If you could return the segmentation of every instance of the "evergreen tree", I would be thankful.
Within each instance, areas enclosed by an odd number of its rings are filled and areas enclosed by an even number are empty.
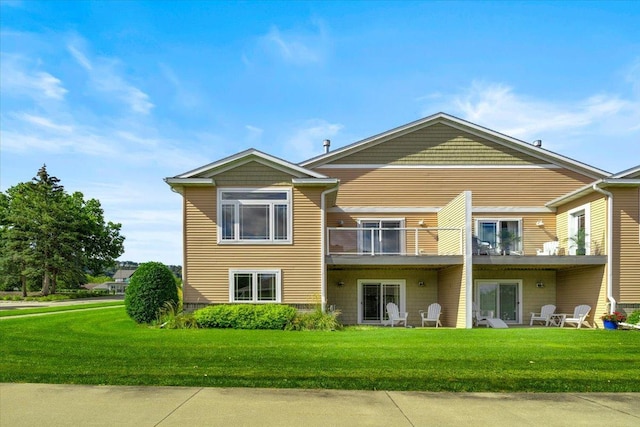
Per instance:
[[[14,279],[19,278],[25,295],[28,278],[40,277],[42,281],[42,294],[55,293],[58,279],[63,276],[67,282],[83,283],[87,269],[94,275],[113,263],[123,252],[124,237],[119,234],[121,225],[110,222],[105,223],[100,202],[94,199],[85,201],[80,191],[70,195],[66,193],[58,178],[48,175],[45,164],[31,182],[19,184],[8,189],[0,200],[0,232],[4,241],[0,246],[0,273]]]

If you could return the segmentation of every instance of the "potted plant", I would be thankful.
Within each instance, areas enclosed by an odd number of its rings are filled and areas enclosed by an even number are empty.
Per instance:
[[[522,239],[514,232],[505,229],[500,231],[500,245],[501,251],[503,255],[509,255],[511,250],[515,245],[517,243]]]
[[[626,319],[626,315],[621,312],[616,311],[612,313],[606,313],[601,316],[601,320],[603,320],[604,328],[607,329],[617,329],[619,322],[624,322]]]
[[[586,255],[586,251],[587,237],[586,229],[581,228],[577,230],[575,235],[569,238],[576,246],[576,255]]]

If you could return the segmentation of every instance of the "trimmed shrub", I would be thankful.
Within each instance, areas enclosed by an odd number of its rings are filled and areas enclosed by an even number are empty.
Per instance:
[[[156,320],[160,311],[169,303],[177,306],[179,303],[178,292],[174,276],[170,269],[163,264],[158,262],[149,262],[141,264],[131,278],[125,294],[125,306],[127,314],[138,323],[150,323]]]
[[[257,305],[245,304],[225,304],[206,307],[194,312],[194,316],[199,327],[206,328],[261,329],[269,329],[282,330],[292,321],[296,314],[295,308],[286,305],[272,304]]]
[[[287,329],[301,331],[309,330],[330,331],[343,329],[341,324],[338,320],[338,316],[342,313],[338,310],[323,312],[319,304],[313,311],[304,313],[297,313],[292,322],[287,325]]]
[[[198,325],[193,314],[194,313],[186,313],[178,306],[168,301],[163,308],[159,312],[157,324],[160,328],[171,329],[194,329],[198,328]]]
[[[630,324],[640,324],[640,310],[636,310],[630,314],[627,318],[626,322]]]

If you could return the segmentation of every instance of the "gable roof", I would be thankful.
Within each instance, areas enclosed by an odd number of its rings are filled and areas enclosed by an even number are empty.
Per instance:
[[[640,165],[638,165],[628,169],[612,175],[610,178],[617,179],[627,178],[628,179],[640,178]]]
[[[135,273],[136,269],[135,268],[133,269],[118,269],[115,273],[113,277],[114,280],[119,280],[128,279]]]
[[[327,178],[327,176],[305,168],[298,165],[260,151],[252,148],[223,159],[203,166],[188,172],[179,175],[174,178],[209,178],[252,161],[256,161],[291,175],[297,178]]]
[[[292,183],[302,185],[330,185],[337,184],[337,180],[298,165],[260,151],[255,149],[249,149],[244,151],[173,177],[165,178],[165,182],[171,186],[174,190],[180,191],[180,188],[186,185],[215,185],[214,177],[220,174],[252,162],[256,162],[289,175],[292,176]]]
[[[596,180],[592,183],[577,189],[569,193],[559,197],[547,203],[546,206],[551,208],[555,208],[561,205],[579,198],[596,191],[596,188],[619,187],[640,187],[640,165],[636,166],[605,178]]]
[[[302,167],[312,168],[321,167],[344,157],[392,140],[406,134],[440,123],[477,136],[506,147],[555,165],[558,165],[596,179],[602,178],[610,175],[608,172],[520,140],[441,112],[393,129],[310,159],[301,163]]]

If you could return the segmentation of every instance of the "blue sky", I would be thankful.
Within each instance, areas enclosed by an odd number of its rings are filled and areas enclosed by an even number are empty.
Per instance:
[[[321,154],[323,139],[330,138],[334,149],[403,124],[442,111],[526,141],[543,140],[543,147],[613,173],[640,164],[640,2],[262,2],[0,1],[0,191],[32,178],[43,162],[69,191],[82,191],[86,198],[99,198],[109,220],[122,223],[126,252],[120,259],[182,264],[181,199],[162,180],[251,147],[296,162]]]

